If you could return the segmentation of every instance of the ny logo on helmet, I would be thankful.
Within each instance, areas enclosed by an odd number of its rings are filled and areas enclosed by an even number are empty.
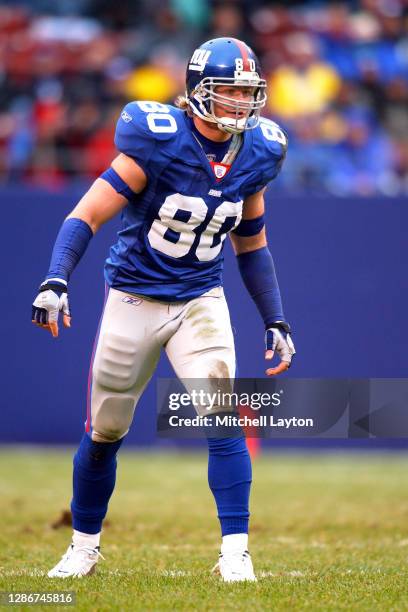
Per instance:
[[[201,49],[200,48],[195,50],[190,60],[189,69],[192,70],[200,71],[204,70],[206,64],[211,53],[211,50]]]

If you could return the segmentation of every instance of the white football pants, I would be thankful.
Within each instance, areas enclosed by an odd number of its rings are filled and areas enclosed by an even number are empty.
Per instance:
[[[166,350],[167,355],[178,378],[183,379],[233,379],[235,375],[235,350],[228,309],[222,287],[217,287],[197,298],[185,302],[167,303],[110,289],[102,318],[92,371],[92,383],[90,397],[90,414],[88,418],[92,425],[92,440],[102,442],[113,442],[124,436],[129,430],[136,405],[157,365],[162,347]]]

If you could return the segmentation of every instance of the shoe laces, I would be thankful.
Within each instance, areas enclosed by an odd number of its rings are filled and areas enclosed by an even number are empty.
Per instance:
[[[89,546],[83,545],[85,546],[74,546],[74,544],[71,544],[71,547],[63,557],[63,560],[69,560],[72,556],[72,555],[77,553],[81,553],[89,555],[95,555],[105,560],[105,557],[101,553],[98,547],[93,548]]]
[[[240,571],[242,566],[246,561],[250,559],[248,551],[237,550],[226,553],[220,554],[233,571]]]

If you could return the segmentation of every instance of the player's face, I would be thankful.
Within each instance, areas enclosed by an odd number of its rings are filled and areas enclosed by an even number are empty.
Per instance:
[[[219,85],[214,88],[214,93],[229,99],[227,103],[224,104],[219,101],[214,101],[213,106],[214,114],[218,117],[228,117],[241,119],[247,117],[250,112],[250,104],[254,99],[256,88],[248,86]],[[237,110],[234,103],[238,103],[243,106]],[[246,104],[248,104],[248,109],[245,109]]]

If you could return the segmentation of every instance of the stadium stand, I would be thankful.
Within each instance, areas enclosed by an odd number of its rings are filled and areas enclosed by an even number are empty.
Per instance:
[[[132,3],[121,0],[75,0],[54,2],[50,0],[14,1],[0,2],[0,184],[22,182],[54,189],[63,188],[69,182],[89,181],[106,168],[115,153],[112,137],[115,121],[123,104],[132,99],[151,99],[170,103],[183,89],[185,60],[197,44],[208,38],[226,35],[242,38],[254,47],[260,57],[269,85],[269,98],[266,114],[280,123],[289,133],[290,145],[285,170],[276,182],[276,190],[285,193],[328,193],[340,196],[404,195],[408,191],[408,11],[402,0],[362,0],[358,2],[222,2],[174,0],[166,2],[148,0]]]

